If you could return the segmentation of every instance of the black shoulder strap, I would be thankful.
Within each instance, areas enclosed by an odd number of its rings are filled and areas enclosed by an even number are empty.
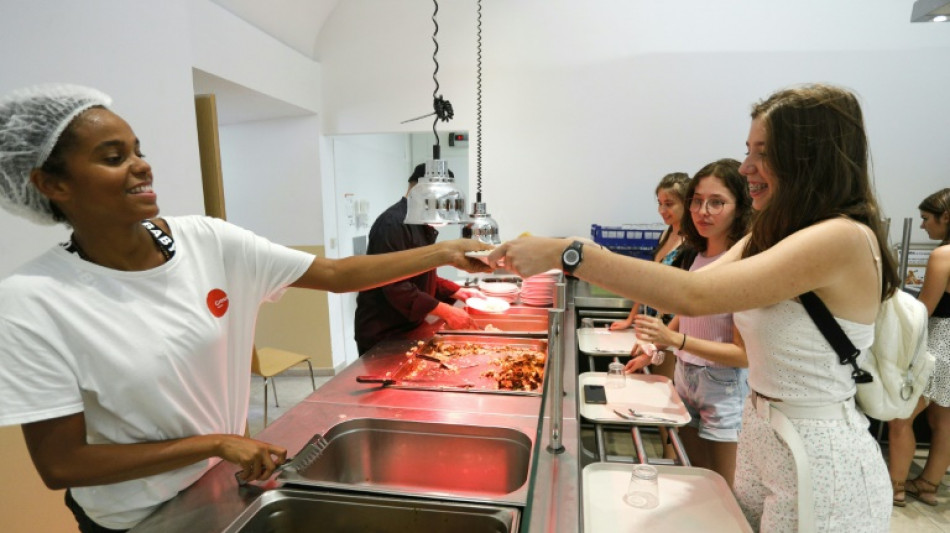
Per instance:
[[[156,224],[145,218],[141,223],[149,232],[161,253],[166,261],[170,260],[175,254],[175,243],[173,238],[165,232]]]
[[[858,367],[856,361],[860,351],[855,347],[827,308],[814,292],[810,291],[799,296],[799,299],[807,312],[818,328],[838,355],[840,364],[845,365],[850,364],[853,368],[852,376],[856,383],[867,383],[873,380],[872,376]]]

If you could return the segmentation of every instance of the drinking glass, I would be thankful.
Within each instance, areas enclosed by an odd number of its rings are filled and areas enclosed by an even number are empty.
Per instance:
[[[645,509],[650,509],[655,508],[659,505],[658,492],[658,474],[656,468],[650,465],[644,464],[636,464],[633,468],[627,491],[623,497],[623,501],[627,504],[633,507]]]
[[[613,361],[608,366],[608,370],[605,385],[608,388],[624,388],[626,383],[625,377],[624,366],[623,364],[619,362],[619,359],[615,357]]]

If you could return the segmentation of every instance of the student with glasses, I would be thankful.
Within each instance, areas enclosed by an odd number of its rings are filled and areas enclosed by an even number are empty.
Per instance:
[[[635,318],[637,337],[659,347],[676,350],[674,384],[691,417],[690,423],[679,430],[687,455],[694,466],[713,470],[722,475],[731,488],[735,471],[738,435],[742,422],[742,406],[748,392],[747,377],[748,362],[741,336],[736,330],[731,312],[697,316],[677,316],[667,325],[655,317],[640,315]],[[752,208],[747,183],[739,171],[739,161],[723,159],[706,165],[696,173],[687,190],[687,203],[690,216],[684,217],[683,230],[688,247],[682,268],[695,271],[717,260],[745,234],[752,216]],[[632,372],[645,365],[645,357],[639,356],[628,362],[627,369]]]

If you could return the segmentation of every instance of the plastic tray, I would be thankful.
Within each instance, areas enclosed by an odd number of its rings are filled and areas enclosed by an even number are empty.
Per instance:
[[[636,344],[640,342],[637,338],[633,329],[612,331],[606,328],[578,328],[577,337],[579,350],[584,354],[598,356],[605,355],[628,356]]]
[[[689,423],[691,417],[669,379],[664,376],[649,374],[627,374],[625,387],[621,389],[606,388],[607,404],[589,404],[585,402],[583,387],[588,384],[604,385],[606,377],[605,372],[586,372],[579,375],[580,413],[583,418],[600,423],[678,427]],[[674,422],[664,422],[651,419],[633,420],[622,418],[614,413],[614,409],[626,413],[629,408],[646,415],[653,415],[672,420]]]
[[[729,487],[721,476],[709,470],[691,467],[656,465],[658,475],[659,506],[653,509],[640,509],[628,506],[621,500],[630,479],[631,465],[612,463],[593,463],[582,470],[582,508],[585,533],[664,532],[684,533],[694,531],[732,533],[753,531],[740,509]]]

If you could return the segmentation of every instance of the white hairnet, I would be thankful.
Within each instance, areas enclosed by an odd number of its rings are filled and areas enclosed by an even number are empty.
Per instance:
[[[0,206],[15,214],[42,224],[55,224],[49,201],[30,182],[30,172],[45,163],[63,131],[76,116],[93,106],[109,106],[112,98],[92,88],[67,84],[45,84],[17,90],[0,98]]]

